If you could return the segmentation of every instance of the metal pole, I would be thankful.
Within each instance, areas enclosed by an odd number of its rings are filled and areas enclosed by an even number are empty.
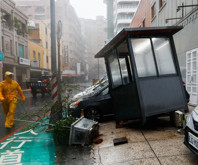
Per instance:
[[[55,0],[50,0],[51,18],[51,63],[52,79],[51,83],[52,87],[52,93],[51,91],[52,97],[53,106],[51,108],[50,120],[50,124],[55,124],[59,119],[60,118],[59,115],[55,115],[56,113],[56,105],[58,100],[57,93],[57,80],[56,73],[57,75],[56,60],[56,30],[55,13]]]
[[[58,100],[59,108],[62,109],[61,96],[61,74],[60,67],[61,69],[60,62],[60,39],[58,42]]]
[[[57,70],[56,65],[56,28],[55,24],[56,26],[55,19],[55,2],[54,0],[50,0],[51,14],[51,70],[53,75],[56,74]]]

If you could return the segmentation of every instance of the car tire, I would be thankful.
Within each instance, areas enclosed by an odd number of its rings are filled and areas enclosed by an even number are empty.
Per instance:
[[[98,110],[92,107],[93,108],[90,108],[86,110],[85,111],[85,117],[92,120],[97,121],[101,121],[102,117]]]

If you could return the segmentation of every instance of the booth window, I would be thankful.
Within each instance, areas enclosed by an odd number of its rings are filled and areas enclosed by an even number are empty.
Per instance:
[[[132,39],[132,43],[134,55],[135,57],[136,65],[139,78],[140,77],[157,76],[156,65],[155,67],[154,57],[151,44],[151,40],[148,38],[141,38],[143,39],[137,38],[139,39]]]
[[[152,40],[154,48],[155,55],[157,63],[159,75],[172,74],[176,74],[176,71],[175,66],[173,61],[173,57],[169,40],[168,38],[152,38]]]
[[[132,70],[130,64],[129,52],[127,44],[127,41],[125,41],[117,47],[117,49],[112,51],[108,57],[108,60],[110,72],[112,83],[112,88],[114,88],[118,87],[122,85],[126,85],[131,83],[133,80],[132,74]]]
[[[135,59],[138,75],[140,77],[158,76],[176,74],[176,70],[174,62],[173,57],[172,51],[170,43],[169,38],[151,38],[153,39],[147,38],[136,38],[131,40],[133,48],[133,51]]]
[[[121,72],[123,81],[123,85],[126,85],[130,83],[129,75],[127,67],[126,58],[119,58]]]
[[[112,51],[111,55],[108,57],[110,69],[111,70],[110,74],[111,73],[112,82],[113,84],[113,88],[115,88],[121,85],[122,85],[122,81],[120,69],[117,57],[115,50],[113,51]]]

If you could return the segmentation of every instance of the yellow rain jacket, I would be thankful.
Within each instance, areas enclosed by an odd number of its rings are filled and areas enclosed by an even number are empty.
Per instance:
[[[9,127],[9,128],[13,126],[14,124],[14,119],[13,121],[15,114],[16,105],[17,99],[17,90],[19,94],[22,101],[24,102],[25,100],[25,96],[24,96],[20,86],[16,81],[12,80],[13,79],[8,76],[13,73],[9,72],[6,72],[5,75],[5,80],[0,83],[0,101],[2,101],[2,105],[4,110],[4,113],[6,118],[5,127]]]

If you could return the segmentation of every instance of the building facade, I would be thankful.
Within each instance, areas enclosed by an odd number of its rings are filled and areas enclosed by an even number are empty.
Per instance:
[[[89,74],[88,79],[93,79],[100,78],[104,75],[105,71],[104,60],[102,59],[96,59],[94,58],[95,54],[103,48],[106,42],[106,38],[107,34],[106,30],[107,28],[107,23],[106,19],[102,16],[97,16],[95,20],[91,19],[86,19],[80,18],[81,22],[82,32],[86,49],[86,56],[85,56],[87,60],[89,69],[90,70]]]
[[[133,27],[150,27],[151,25],[151,10],[150,6],[151,4],[151,0],[141,0],[138,7],[136,12],[134,16],[130,26]]]
[[[14,0],[14,3],[15,1],[17,7],[27,15],[30,20],[38,21],[42,22],[46,24],[49,29],[50,27],[50,0]]]
[[[124,28],[129,27],[137,9],[140,0],[105,0],[103,1],[107,6],[107,42],[108,42],[117,34]],[[112,35],[113,33],[113,37]]]
[[[81,31],[81,26],[80,21],[76,13],[75,9],[71,5],[69,0],[57,0],[56,3],[56,19],[57,23],[60,19],[62,23],[62,30],[63,28],[62,34],[61,41],[62,39],[63,57],[63,71],[62,76],[63,80],[74,79],[72,80],[79,81],[84,81],[87,73],[87,61],[85,52],[85,46],[83,38]]]
[[[113,6],[114,0],[104,0],[102,1],[106,4],[107,8],[107,44],[114,36],[114,25],[113,21],[114,23],[113,18]]]
[[[29,24],[28,29],[29,47],[29,52],[31,64],[30,75],[31,78],[37,78],[37,79],[41,77],[41,75],[47,75],[51,74],[51,50],[50,31],[44,23],[40,22],[36,23],[32,23],[31,27]]]
[[[114,0],[113,8],[113,12],[114,28],[114,33],[115,35],[119,33],[123,28],[130,27],[131,22],[134,16],[136,11],[139,4],[139,0]]]
[[[190,1],[188,0],[179,0],[175,1],[167,0],[153,0],[151,3],[151,26],[183,26],[183,29],[177,33],[174,37],[180,68],[183,80],[186,82],[186,86],[187,90],[190,94],[190,103],[194,104],[198,104],[198,73],[197,69],[198,63],[198,30],[197,32],[198,26],[198,2],[195,0]]]
[[[1,0],[0,3],[0,15],[1,19],[0,24],[0,52],[2,59],[1,57],[0,66],[0,80],[2,81],[4,76],[3,76],[5,71],[10,71],[14,73],[14,79],[20,84],[22,88],[26,88],[25,84],[26,80],[30,77],[30,62],[28,52],[28,42],[27,27],[28,17],[24,14],[18,9],[16,7],[14,2],[10,0]]]

